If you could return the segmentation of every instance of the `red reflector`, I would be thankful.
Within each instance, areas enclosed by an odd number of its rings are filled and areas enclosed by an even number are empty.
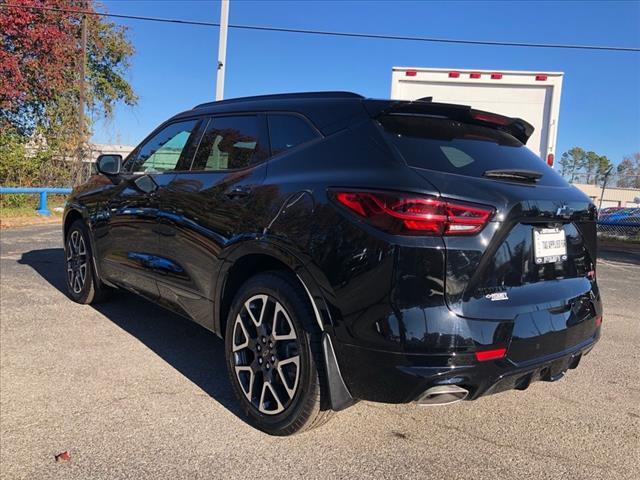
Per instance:
[[[500,116],[502,115],[493,114],[486,112],[474,112],[471,117],[475,120],[483,121],[489,123],[500,125],[507,125],[512,121],[508,117]]]
[[[545,75],[539,74],[541,75],[536,75],[535,80],[538,81],[546,81],[548,77]]]
[[[450,77],[448,78],[458,78],[460,77],[460,73],[459,72],[451,71],[453,72],[449,72],[448,76]]]
[[[480,232],[489,220],[494,210],[490,207],[453,201],[431,196],[421,196],[391,192],[366,192],[362,191],[346,192],[331,192],[335,200],[359,216],[364,218],[370,225],[389,233],[403,235],[470,235]]]
[[[597,316],[595,320],[595,325],[596,327],[600,327],[602,323],[603,318],[601,317],[603,316]]]
[[[415,70],[407,70],[405,74],[406,76],[413,77],[417,75],[417,71]]]
[[[506,348],[498,348],[500,349],[495,349],[475,352],[476,359],[479,361],[487,361],[502,358],[506,355]]]
[[[477,72],[472,72],[474,73],[470,73],[470,75],[469,75],[471,79],[477,79],[481,78],[481,74]]]
[[[502,79],[503,75],[504,74],[498,73],[492,73],[491,75],[491,79],[495,79],[494,80],[498,79]]]
[[[554,155],[553,153],[549,153],[546,160],[548,165],[552,167],[554,163]]]

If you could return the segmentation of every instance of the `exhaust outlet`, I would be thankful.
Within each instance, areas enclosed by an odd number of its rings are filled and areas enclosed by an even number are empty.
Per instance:
[[[469,391],[461,387],[454,385],[441,385],[439,386],[431,387],[422,394],[416,401],[417,404],[426,406],[435,405],[445,405],[455,403],[464,399],[468,396]]]

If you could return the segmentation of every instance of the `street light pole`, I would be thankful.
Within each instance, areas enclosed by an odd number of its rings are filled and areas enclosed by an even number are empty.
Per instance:
[[[229,8],[229,0],[221,0],[221,16],[220,21],[219,44],[216,87],[216,95],[215,97],[216,101],[223,99],[224,91],[225,70],[228,22]]]

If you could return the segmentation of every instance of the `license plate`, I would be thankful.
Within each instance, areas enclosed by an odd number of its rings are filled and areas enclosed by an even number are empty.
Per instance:
[[[566,242],[566,236],[564,230],[560,228],[534,228],[533,232],[534,246],[534,254],[536,264],[553,263],[567,259]]]

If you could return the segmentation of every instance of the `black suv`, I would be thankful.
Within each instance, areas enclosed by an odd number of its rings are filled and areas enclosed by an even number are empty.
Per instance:
[[[250,423],[271,434],[286,435],[323,423],[332,413],[361,399],[394,403],[442,404],[512,389],[526,389],[534,380],[555,381],[576,366],[599,338],[603,310],[596,281],[596,211],[590,200],[523,145],[534,129],[525,121],[457,105],[418,101],[373,100],[346,91],[259,96],[202,104],[163,123],[124,160],[113,154],[98,158],[98,175],[72,193],[65,211],[64,238],[69,296],[79,303],[93,303],[115,288],[131,290],[196,322],[224,338],[230,382]]]

